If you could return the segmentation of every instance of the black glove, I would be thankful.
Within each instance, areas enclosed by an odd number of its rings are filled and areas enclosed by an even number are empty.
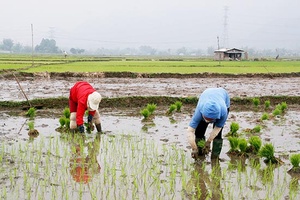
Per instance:
[[[88,118],[88,122],[92,122],[93,116],[89,114],[87,120]]]
[[[78,129],[80,133],[84,133],[84,126],[82,125],[81,124],[78,128]]]

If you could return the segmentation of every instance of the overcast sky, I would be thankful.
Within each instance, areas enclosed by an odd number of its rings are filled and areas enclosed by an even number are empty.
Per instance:
[[[218,44],[218,36],[220,46],[241,48],[245,47],[261,49],[271,49],[282,48],[300,50],[300,21],[299,0],[206,0],[87,0],[82,1],[74,0],[3,0],[0,9],[0,42],[5,38],[12,39],[15,43],[19,42],[24,45],[31,45],[32,38],[31,23],[33,27],[33,40],[35,45],[40,44],[42,38],[55,39],[59,48],[86,48],[84,49],[138,47],[142,45],[148,45],[154,48],[162,49],[186,47],[186,48],[205,49],[210,46],[217,48]]]

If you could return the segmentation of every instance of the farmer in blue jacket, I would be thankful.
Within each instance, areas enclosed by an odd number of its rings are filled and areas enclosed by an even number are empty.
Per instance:
[[[218,157],[221,151],[222,146],[223,142],[222,135],[222,131],[228,116],[230,105],[230,98],[227,91],[222,88],[209,88],[204,91],[200,96],[194,114],[190,123],[187,130],[188,137],[188,141],[192,148],[192,157],[196,158],[200,155],[205,155],[209,153],[210,149],[210,145],[213,140],[212,157]],[[200,149],[197,144],[201,140],[205,140],[205,133],[209,123],[213,123],[213,129],[205,143],[205,147]]]

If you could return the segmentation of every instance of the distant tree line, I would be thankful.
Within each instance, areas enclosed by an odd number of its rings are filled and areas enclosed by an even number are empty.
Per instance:
[[[70,48],[69,53],[76,55],[81,54],[92,55],[115,56],[125,55],[129,55],[158,56],[187,56],[212,57],[216,48],[212,46],[207,48],[206,50],[200,49],[190,49],[183,47],[177,49],[173,49],[159,50],[147,45],[143,45],[138,48],[111,49],[105,48],[99,48],[95,50],[91,50],[87,51],[85,49],[77,48]],[[300,57],[300,51],[288,50],[283,48],[279,48],[274,50],[267,49],[261,50],[257,50],[253,48],[246,47],[242,47],[243,50],[248,53],[249,57],[255,58],[272,57]],[[67,51],[60,49],[57,45],[55,39],[45,39],[43,38],[40,43],[33,48],[35,53],[56,54],[65,54],[66,56]],[[24,46],[20,43],[16,43],[11,39],[2,39],[2,44],[0,41],[0,52],[11,53],[22,53],[26,54],[32,52],[32,46]]]
[[[2,45],[0,42],[0,51],[10,53],[31,53],[32,51],[32,47],[28,46],[23,46],[22,44],[18,43],[15,44],[12,39],[3,39],[2,41]],[[34,52],[38,53],[53,54],[58,54],[63,53],[66,51],[62,51],[56,44],[56,41],[53,39],[44,39],[44,37],[38,46],[37,44],[34,48]],[[81,54],[86,50],[82,49],[79,49],[71,48],[70,51],[73,54]]]

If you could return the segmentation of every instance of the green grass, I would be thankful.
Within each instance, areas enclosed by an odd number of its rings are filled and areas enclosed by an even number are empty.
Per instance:
[[[199,58],[179,58],[182,60],[174,61],[159,61],[160,58],[136,57],[132,58],[114,57],[69,56],[66,60],[62,55],[34,55],[34,63],[35,67],[32,67],[32,59],[31,55],[3,55],[0,59],[0,70],[7,69],[20,69],[24,72],[74,72],[122,72],[145,73],[178,73],[187,74],[208,72],[211,73],[228,73],[232,74],[255,73],[283,73],[300,72],[300,61],[242,61],[238,62],[230,61],[222,61],[219,66],[219,61],[206,60]]]
[[[73,72],[123,72],[148,73],[198,73],[208,72],[213,73],[231,73],[235,74],[246,73],[279,73],[300,72],[300,62],[271,62],[273,61],[263,63],[259,62],[222,62],[222,66],[218,66],[218,63],[214,61],[168,61],[103,61],[99,62],[74,62],[65,64],[45,65],[40,66],[35,68],[31,68],[23,71],[28,72],[42,72],[46,71],[51,72],[64,72],[68,71]]]
[[[31,55],[1,55],[0,62],[0,70],[14,69],[23,71],[24,72],[74,72],[122,72],[145,73],[179,73],[183,74],[204,73],[204,72],[213,73],[243,74],[248,73],[283,73],[300,72],[300,61],[276,61],[272,60],[268,61],[241,61],[237,62],[233,61],[224,61],[220,62],[207,59],[197,58],[186,58],[182,57],[167,61],[160,61],[161,58],[157,57],[132,57],[134,58],[117,57],[73,56],[69,55],[66,60],[63,55],[34,55],[33,59],[35,67],[32,67],[32,59]]]
[[[19,63],[0,63],[0,70],[5,70],[12,69],[16,70],[30,66],[31,66],[31,64]]]

